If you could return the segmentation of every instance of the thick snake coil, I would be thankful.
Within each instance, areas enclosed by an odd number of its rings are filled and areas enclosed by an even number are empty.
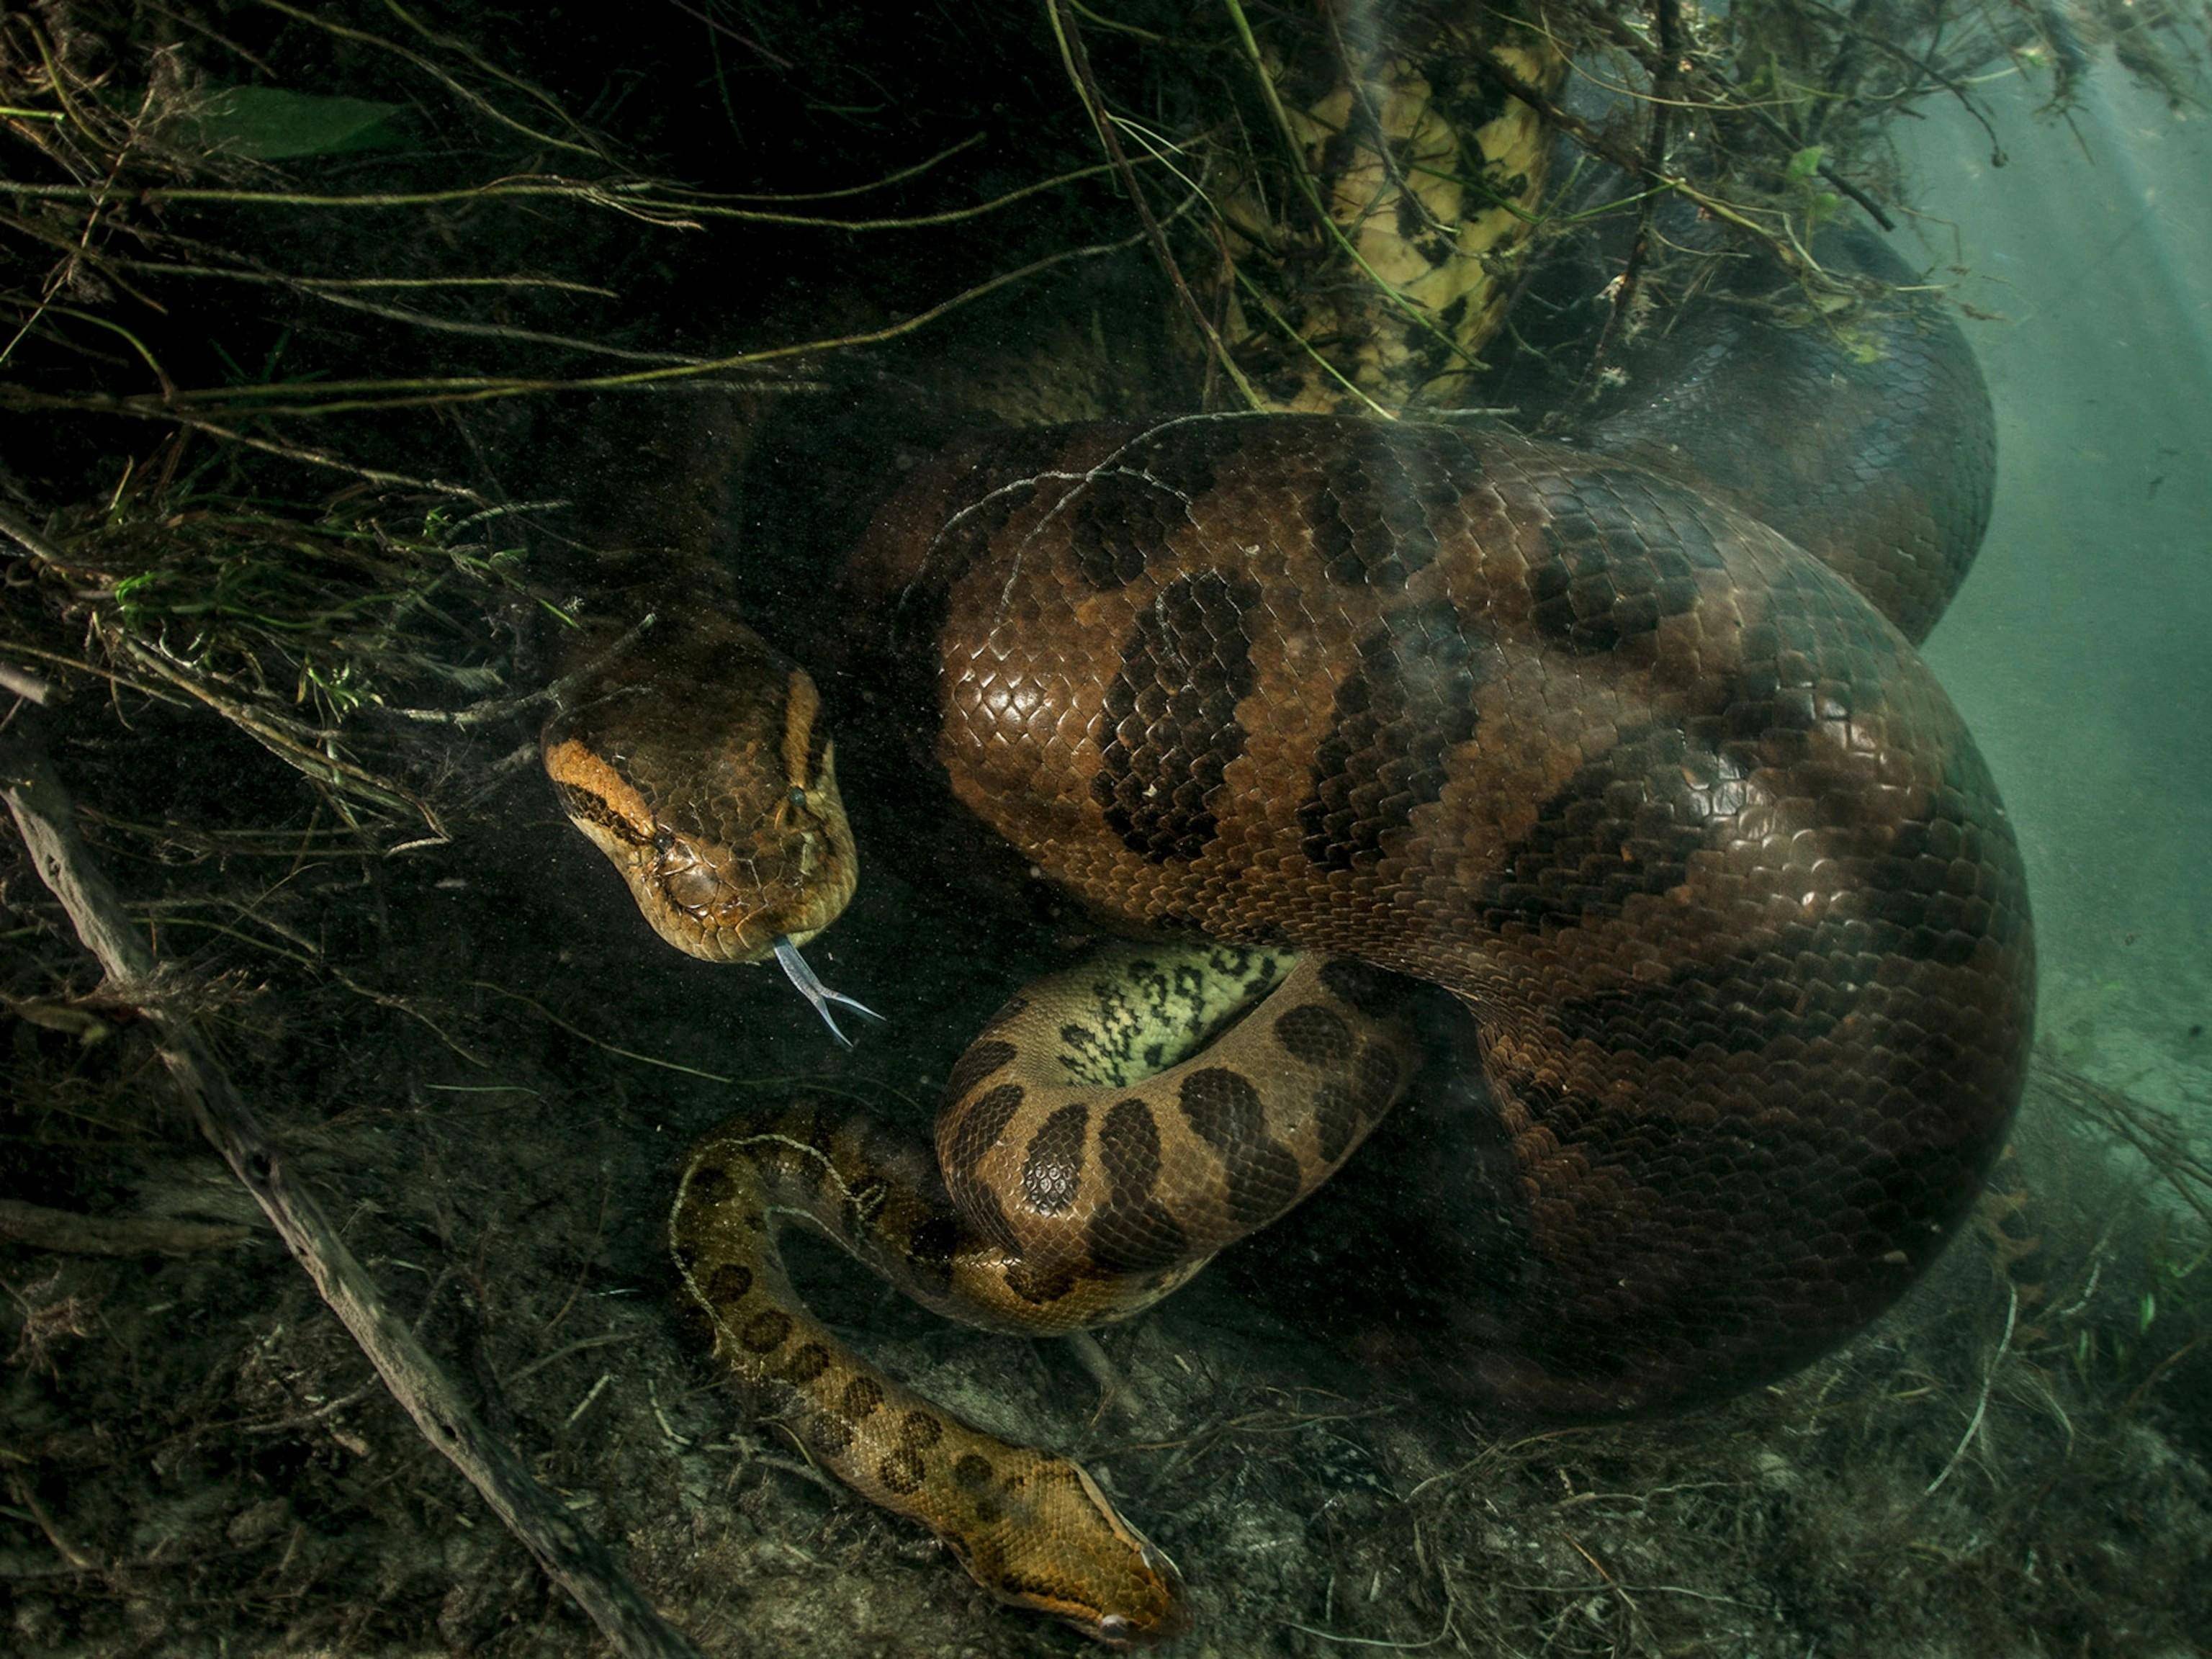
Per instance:
[[[785,1218],[809,1221],[933,1308],[1004,1331],[1063,1331],[1141,1309],[1326,1180],[1397,1096],[1412,1067],[1382,969],[1447,987],[1474,1016],[1484,1079],[1516,1172],[1517,1274],[1482,1288],[1496,1341],[1462,1362],[1506,1407],[1571,1414],[1654,1408],[1779,1376],[1857,1328],[1925,1268],[1968,1206],[2020,1092],[2033,998],[2024,874],[2002,805],[1969,735],[1913,649],[1966,569],[1988,507],[1989,410],[1963,341],[1932,311],[1906,308],[1869,354],[1726,314],[1680,338],[1667,395],[1600,422],[1576,448],[1462,428],[1277,415],[1024,432],[976,442],[921,470],[879,513],[848,580],[853,609],[880,622],[866,657],[875,702],[905,713],[958,805],[1114,925],[1201,940],[1060,976],[1010,1004],[960,1060],[945,1089],[934,1158],[882,1128],[811,1105],[725,1127],[695,1153],[671,1220],[678,1266],[730,1363],[830,1469],[870,1499],[928,1524],[993,1592],[1117,1641],[1164,1634],[1182,1620],[1176,1574],[1073,1463],[983,1436],[883,1378],[810,1317],[782,1276],[774,1238]],[[698,954],[746,961],[828,924],[851,890],[854,864],[812,682],[733,623],[714,617],[547,731],[548,762],[577,822],[623,866],[663,933]],[[702,696],[722,701],[724,782],[702,786]],[[1242,1019],[1215,1003],[1204,965],[1273,994]]]

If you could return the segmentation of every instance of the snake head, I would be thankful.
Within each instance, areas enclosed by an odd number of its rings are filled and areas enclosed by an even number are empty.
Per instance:
[[[694,957],[720,963],[761,962],[783,938],[801,944],[836,918],[854,890],[856,854],[836,781],[834,748],[818,719],[821,701],[811,678],[740,625],[725,621],[682,637],[651,641],[591,678],[541,732],[542,759],[570,821],[617,866],[645,917],[667,942]]]
[[[970,1524],[939,1529],[977,1583],[1011,1605],[1059,1618],[1108,1647],[1118,1650],[1168,1640],[1188,1629],[1189,1620],[1182,1577],[1168,1557],[1120,1516],[1085,1469],[1064,1459],[1030,1452],[1017,1464],[1000,1468],[994,1478],[978,1478],[969,1495],[975,1509]],[[963,1486],[962,1468],[956,1464],[952,1479]]]

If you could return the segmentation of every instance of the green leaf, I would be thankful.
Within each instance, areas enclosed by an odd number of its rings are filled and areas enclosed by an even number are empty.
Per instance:
[[[268,161],[344,153],[392,146],[400,140],[387,118],[401,112],[403,106],[340,96],[310,95],[264,87],[240,86],[217,92],[201,109],[197,118],[206,143],[250,159]]]

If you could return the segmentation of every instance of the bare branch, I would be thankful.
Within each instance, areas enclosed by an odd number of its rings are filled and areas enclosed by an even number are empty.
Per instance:
[[[159,964],[75,829],[73,805],[41,752],[22,741],[0,744],[0,789],[39,873],[118,991],[135,999],[158,1032],[161,1057],[202,1133],[249,1191],[425,1438],[458,1468],[551,1577],[574,1599],[617,1652],[632,1659],[700,1659],[693,1645],[665,1623],[599,1542],[533,1477],[515,1450],[490,1434],[352,1253],[314,1198],[300,1184],[185,1016],[157,991]]]

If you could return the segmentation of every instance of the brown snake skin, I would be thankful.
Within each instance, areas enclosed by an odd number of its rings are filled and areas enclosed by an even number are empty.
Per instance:
[[[941,1536],[978,1582],[1007,1601],[1063,1617],[1110,1644],[1169,1635],[1182,1624],[1178,1574],[1073,1462],[980,1433],[860,1361],[808,1313],[786,1278],[773,1237],[784,1218],[808,1220],[923,1305],[982,1328],[1038,1336],[1127,1316],[1179,1286],[1221,1247],[1276,1218],[1340,1166],[1399,1095],[1408,1065],[1406,1044],[1358,964],[1212,945],[1126,947],[1030,984],[990,1023],[949,1079],[936,1158],[864,1119],[812,1103],[724,1126],[695,1151],[671,1216],[678,1270],[739,1374],[787,1412],[809,1452],[869,1499],[921,1521]],[[1261,995],[1262,1011],[1218,1036],[1199,1058],[1154,1074],[1160,1061],[1214,1035],[1234,1008]],[[1115,1039],[1173,1031],[1169,1052]]]
[[[1182,1620],[1176,1573],[1073,1464],[981,1435],[881,1378],[811,1319],[784,1279],[773,1239],[784,1218],[811,1222],[925,1303],[980,1325],[1043,1333],[1127,1316],[1326,1180],[1399,1093],[1411,1068],[1379,969],[1442,985],[1466,1005],[1516,1177],[1517,1277],[1485,1288],[1505,1337],[1466,1364],[1506,1407],[1569,1414],[1656,1408],[1778,1376],[1859,1328],[1927,1267],[1969,1205],[2020,1092],[2032,1020],[2033,956],[2023,871],[2003,808],[1971,737],[1899,629],[1829,568],[1746,512],[1757,478],[1693,487],[1632,460],[1488,433],[1315,416],[1250,416],[1022,432],[966,446],[921,470],[879,513],[849,576],[849,598],[874,619],[880,691],[900,698],[960,806],[1114,925],[1243,945],[1237,972],[1281,989],[1193,1060],[1180,1040],[1118,1069],[1085,1069],[1116,1016],[1080,973],[1008,1005],[948,1080],[933,1162],[878,1127],[810,1103],[720,1129],[696,1152],[671,1219],[678,1266],[732,1364],[840,1479],[939,1532],[987,1589],[1116,1642],[1168,1634]],[[617,738],[593,738],[611,782],[556,768],[578,820],[634,871],[743,868],[737,896],[676,904],[662,931],[702,954],[757,960],[769,937],[824,927],[850,891],[850,852],[811,683],[758,644],[758,836],[667,829],[672,794]],[[1962,572],[1972,541],[1869,585],[1918,635]],[[1143,957],[1189,1038],[1221,1024],[1175,1001],[1173,957]]]
[[[2021,866],[1994,787],[1954,711],[1902,638],[1839,579],[1761,525],[1638,467],[1511,439],[1316,417],[1215,418],[1064,434],[963,520],[917,481],[879,520],[861,580],[906,592],[907,514],[944,524],[921,580],[941,599],[939,757],[962,804],[1100,910],[1122,921],[1346,956],[1450,988],[1476,1015],[1485,1072],[1522,1176],[1533,1272],[1521,1290],[1525,1351],[1482,1361],[1512,1404],[1556,1410],[1641,1408],[1788,1369],[1864,1321],[1923,1267],[1966,1203],[2018,1093],[2032,1005],[2032,950]],[[941,1152],[977,1103],[950,1089]],[[958,456],[945,466],[969,490],[992,471]]]

